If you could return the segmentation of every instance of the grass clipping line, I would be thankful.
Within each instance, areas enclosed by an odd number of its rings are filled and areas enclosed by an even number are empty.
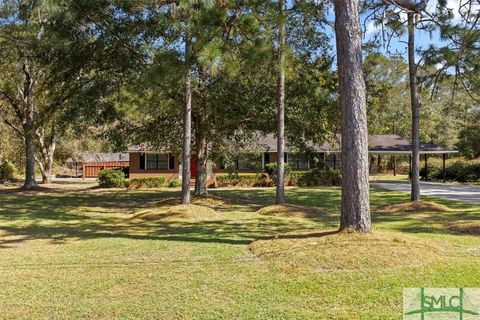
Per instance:
[[[389,269],[422,266],[443,257],[443,250],[431,242],[421,239],[407,236],[378,232],[365,233],[337,232],[333,231],[309,235],[286,235],[274,239],[258,240],[251,243],[249,248],[252,253],[263,260],[288,269],[295,269],[312,271],[333,270],[364,270]]]
[[[418,200],[420,201],[408,201],[397,203],[384,205],[377,208],[377,210],[386,213],[412,213],[435,212],[447,212],[451,210],[445,205],[433,202]]]
[[[256,212],[261,215],[273,216],[284,217],[294,217],[313,218],[322,216],[326,214],[326,212],[322,210],[317,208],[305,207],[290,205],[269,205],[271,206],[263,207]]]
[[[214,208],[221,207],[225,205],[224,201],[221,199],[206,197],[192,197],[190,205],[185,205],[181,204],[181,200],[176,198],[168,198],[154,203],[152,208],[143,210],[135,214],[131,219],[154,220],[166,219],[177,220],[192,220],[215,219],[219,218],[219,215]]]

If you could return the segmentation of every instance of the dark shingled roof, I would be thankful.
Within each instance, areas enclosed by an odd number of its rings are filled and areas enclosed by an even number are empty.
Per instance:
[[[411,140],[402,137],[397,135],[376,135],[374,136],[369,136],[369,149],[371,153],[411,153],[412,149]],[[429,143],[420,142],[420,153],[456,153],[457,151],[438,145],[433,144]]]
[[[110,162],[128,162],[129,160],[129,154],[127,153],[92,153],[84,152],[86,153],[81,153],[74,159],[68,159],[67,162],[79,163]]]
[[[126,152],[128,153],[147,152],[154,152],[152,151],[159,152],[168,152],[170,151],[160,148],[161,149],[155,148],[153,148],[150,144],[146,143],[142,143],[142,144],[131,146],[129,146]]]
[[[411,154],[411,140],[400,136],[391,134],[392,135],[369,135],[369,152],[373,154]],[[324,152],[339,153],[341,150],[340,134],[333,139],[333,141],[321,144],[315,144],[309,140],[305,142],[306,146],[317,152],[323,153]],[[277,152],[277,140],[274,134],[259,134],[257,144],[259,148],[254,148],[255,152],[262,148],[264,152]],[[434,144],[420,142],[420,153],[424,154],[428,153],[432,154],[455,153],[458,151]],[[135,146],[129,147],[127,153],[152,151],[147,144],[143,144]],[[295,151],[294,148],[289,148],[288,143],[286,143],[285,152],[290,152]],[[169,152],[165,150],[162,152]]]
[[[369,149],[370,153],[381,153],[400,154],[411,153],[411,140],[397,135],[369,135]],[[315,144],[310,141],[306,141],[306,145],[317,152],[331,152],[333,153],[341,151],[341,142],[340,135],[338,135],[330,142],[321,144]],[[456,153],[457,151],[433,144],[421,142],[420,145],[420,153]],[[266,151],[273,152],[277,152],[277,139],[272,133],[259,138],[259,145],[264,146]],[[284,151],[289,152],[288,143]]]

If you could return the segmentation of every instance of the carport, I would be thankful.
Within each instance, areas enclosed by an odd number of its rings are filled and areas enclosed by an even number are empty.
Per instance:
[[[410,170],[409,171],[411,175],[412,155],[412,144],[411,140],[397,135],[371,135],[369,138],[369,153],[372,155],[389,155],[394,157],[394,176],[396,173],[395,156],[402,155],[409,155]],[[420,155],[423,157],[425,169],[428,169],[428,159],[429,155],[442,155],[442,167],[443,181],[445,184],[446,162],[448,155],[458,153],[458,151],[434,144],[428,143],[420,142]]]

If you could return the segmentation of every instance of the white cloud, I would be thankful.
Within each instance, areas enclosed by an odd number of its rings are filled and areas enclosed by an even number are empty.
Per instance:
[[[380,26],[375,25],[374,21],[373,20],[369,20],[367,24],[364,31],[364,37],[369,37],[375,33],[380,30]]]
[[[460,0],[447,0],[447,8],[451,9],[454,16],[453,21],[456,22],[460,22],[461,20],[461,16],[459,12],[460,4]],[[432,13],[435,11],[438,1],[436,0],[431,0],[433,1],[429,1],[426,11]]]
[[[459,22],[462,18],[459,12],[460,4],[460,0],[448,0],[447,2],[447,6],[448,8],[453,10],[454,17],[454,21],[457,22]]]

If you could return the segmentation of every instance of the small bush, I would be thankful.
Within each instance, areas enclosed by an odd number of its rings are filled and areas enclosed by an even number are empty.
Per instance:
[[[168,181],[167,186],[167,187],[172,188],[180,187],[181,185],[181,181],[177,179],[172,179]]]
[[[165,186],[166,185],[166,181],[165,177],[148,177],[144,178],[138,178],[130,179],[129,184],[129,188],[132,189],[153,188],[160,188]]]
[[[12,182],[16,181],[17,170],[14,164],[8,161],[6,161],[0,165],[0,182]]]
[[[127,184],[124,174],[122,170],[114,169],[112,170],[103,170],[99,172],[98,178],[99,186],[103,188],[116,188],[125,187]]]

